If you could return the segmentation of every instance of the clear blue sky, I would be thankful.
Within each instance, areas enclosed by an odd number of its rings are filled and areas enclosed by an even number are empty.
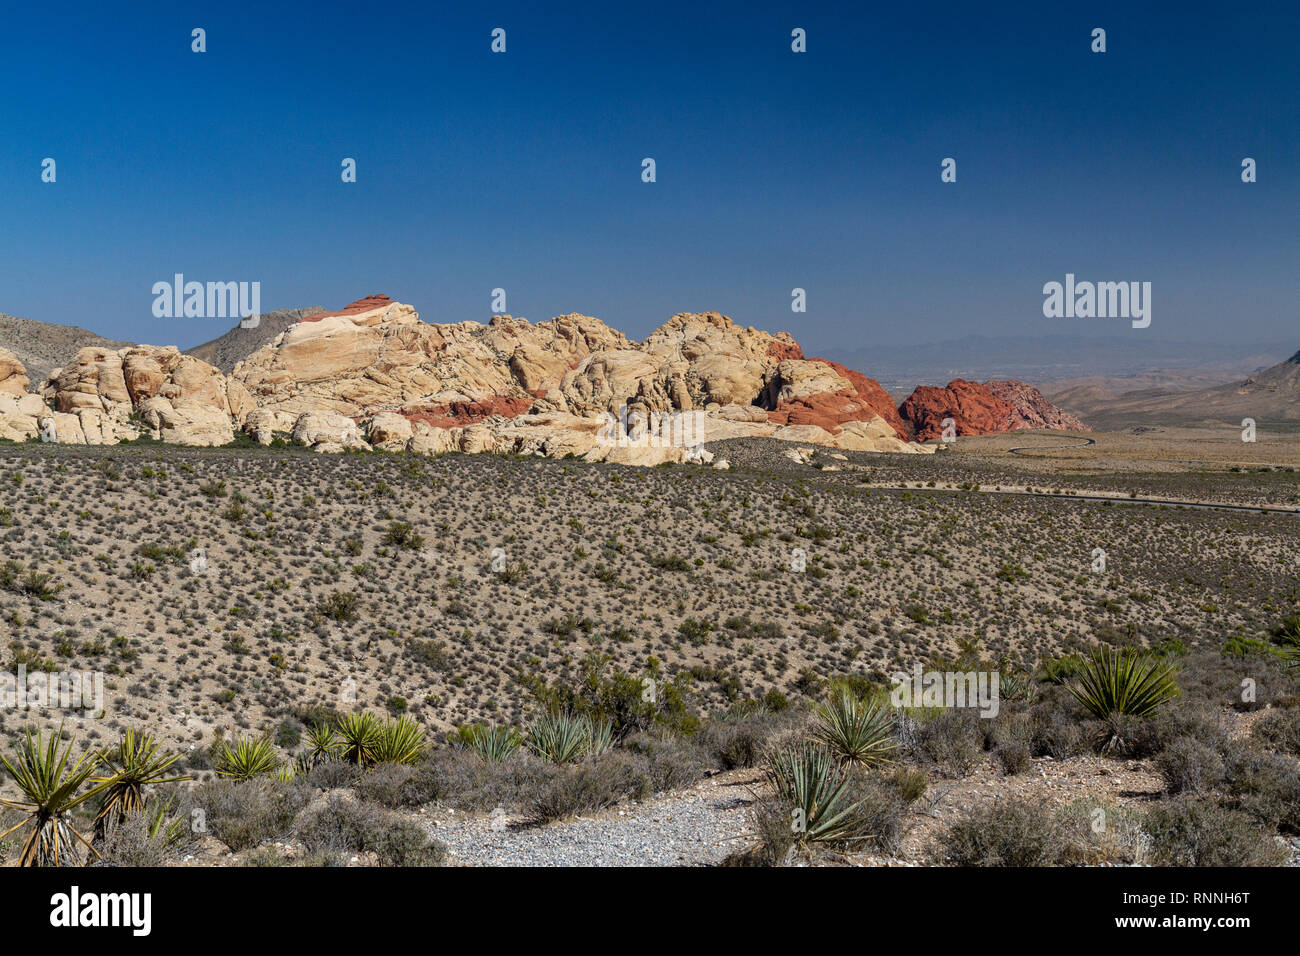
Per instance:
[[[151,285],[181,271],[188,279],[261,281],[263,308],[342,304],[379,291],[415,305],[427,321],[487,320],[491,288],[505,287],[510,311],[537,321],[568,310],[597,315],[640,338],[676,311],[718,309],[746,324],[791,331],[816,350],[990,335],[1123,331],[1124,323],[1043,318],[1041,284],[1065,277],[1153,282],[1152,336],[1232,341],[1300,335],[1300,3],[1190,4],[1089,3],[832,5],[736,3],[567,4],[311,3],[278,12],[273,4],[99,3],[7,5],[0,27],[0,312],[84,326],[111,337],[188,346],[221,334],[228,321],[153,318]],[[958,183],[940,183],[940,159],[958,159]],[[790,313],[790,289],[807,289],[808,313]],[[357,158],[358,183],[340,182],[342,157]],[[1240,182],[1242,157],[1258,160],[1258,183]],[[490,30],[506,28],[508,53],[490,53]],[[808,53],[790,52],[791,28],[807,29]],[[1090,31],[1105,27],[1109,52],[1090,53]],[[190,52],[191,28],[206,28],[208,53]],[[641,183],[640,161],[656,158],[658,182]],[[57,160],[57,183],[39,181],[45,156]]]

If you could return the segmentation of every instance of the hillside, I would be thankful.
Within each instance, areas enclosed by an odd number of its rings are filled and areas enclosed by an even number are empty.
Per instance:
[[[113,341],[79,327],[50,323],[0,313],[0,345],[14,353],[25,368],[33,390],[38,389],[52,371],[68,363],[80,349],[91,346],[113,349],[127,348],[131,343]]]
[[[1053,400],[1062,407],[1086,417],[1099,428],[1115,428],[1138,424],[1212,423],[1227,422],[1235,425],[1248,416],[1259,422],[1300,422],[1300,351],[1288,359],[1242,380],[1203,388],[1181,389],[1168,386],[1127,391],[1117,394],[1108,393],[1104,386],[1093,384],[1080,385],[1052,394]]]

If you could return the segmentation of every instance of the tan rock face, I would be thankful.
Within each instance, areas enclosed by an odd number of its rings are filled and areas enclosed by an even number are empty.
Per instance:
[[[594,318],[574,313],[536,324],[507,315],[487,323],[425,324],[412,307],[375,294],[339,310],[305,317],[223,376],[217,369],[172,347],[86,348],[45,383],[43,394],[55,411],[47,412],[61,440],[107,444],[144,431],[166,441],[196,445],[226,445],[238,428],[267,445],[279,434],[322,451],[377,448],[435,454],[453,451],[566,456],[644,464],[713,461],[704,443],[740,437],[774,437],[844,448],[898,451],[917,447],[900,440],[896,414],[875,382],[831,362],[806,358],[792,337],[741,327],[719,313],[679,313],[639,344]],[[24,437],[39,428],[40,409],[15,407],[0,417],[0,429]],[[0,353],[0,382],[16,392],[23,380]],[[611,431],[610,420],[622,410],[631,415]]]
[[[0,348],[0,395],[21,396],[28,392],[29,381],[25,368],[14,353],[4,348]]]
[[[535,324],[508,316],[497,316],[487,326],[473,321],[443,325],[424,324],[412,308],[376,295],[338,312],[303,320],[235,368],[233,378],[248,390],[257,406],[296,414],[325,409],[356,418],[382,411],[398,411],[437,427],[474,421],[504,411],[517,415],[558,387],[564,375],[593,351],[627,346],[626,338],[597,319],[574,314]]]
[[[337,452],[350,449],[367,450],[371,447],[360,438],[360,432],[356,422],[344,416],[329,412],[308,412],[298,417],[294,424],[291,434],[293,440],[323,452]]]
[[[220,445],[233,440],[233,426],[252,410],[251,398],[242,387],[232,384],[217,369],[172,347],[137,346],[119,350],[83,348],[66,367],[55,372],[45,384],[42,395],[57,412],[71,417],[67,420],[54,419],[59,442],[106,444],[136,437],[141,432],[130,420],[136,414],[155,438],[184,445]]]

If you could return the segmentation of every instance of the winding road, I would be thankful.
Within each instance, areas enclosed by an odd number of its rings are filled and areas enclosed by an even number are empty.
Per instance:
[[[1083,447],[1091,446],[1096,444],[1095,439],[1088,438],[1072,444],[1056,445],[1021,446],[1015,448],[1009,449],[1009,453],[1014,454],[1019,454],[1026,451],[1049,450]]]

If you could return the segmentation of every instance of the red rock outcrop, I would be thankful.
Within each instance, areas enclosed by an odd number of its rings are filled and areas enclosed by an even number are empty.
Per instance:
[[[909,425],[917,441],[943,437],[943,419],[952,418],[957,436],[978,435],[1039,428],[1070,430],[1087,430],[1085,426],[1075,417],[1051,404],[1033,387],[1015,380],[995,381],[982,384],[956,378],[945,387],[918,386],[899,408],[899,412]]]
[[[997,397],[1009,403],[1012,407],[1010,430],[1033,429],[1049,429],[1087,431],[1092,430],[1079,419],[1048,401],[1038,389],[1017,380],[985,381],[984,386]]]
[[[826,365],[850,386],[832,391],[815,392],[782,400],[778,397],[768,419],[777,424],[808,424],[820,426],[833,434],[838,432],[840,426],[849,421],[868,421],[875,416],[881,417],[894,431],[899,438],[906,439],[911,437],[908,427],[893,404],[893,400],[877,381],[835,362],[820,358],[814,358],[807,361]]]
[[[534,397],[522,397],[496,395],[475,401],[425,406],[404,406],[399,413],[413,424],[419,422],[438,428],[462,427],[496,416],[511,418],[527,413],[534,403]]]
[[[945,419],[952,418],[956,435],[979,435],[1008,430],[1013,407],[982,385],[956,378],[945,387],[918,386],[899,408],[899,413],[910,425],[917,441],[943,437]]]

